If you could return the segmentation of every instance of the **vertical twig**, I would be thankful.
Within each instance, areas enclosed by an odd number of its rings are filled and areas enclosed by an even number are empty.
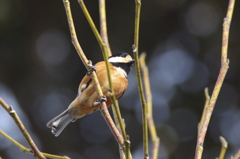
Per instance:
[[[82,60],[84,64],[88,70],[88,72],[91,67],[91,65],[90,61],[88,61],[79,43],[77,38],[75,29],[72,17],[70,6],[70,2],[67,0],[63,0],[64,5],[66,12],[67,17],[70,31],[71,36],[73,45],[74,45],[78,54]],[[113,121],[109,113],[105,102],[102,102],[101,108],[102,106],[101,112],[108,125],[115,137],[117,141],[122,147],[124,150],[124,141],[121,134],[120,134]],[[99,96],[102,96],[103,94],[100,86],[95,72],[93,71],[92,70],[91,77],[95,84],[96,90]]]
[[[224,137],[220,136],[221,146],[222,144],[221,149],[219,156],[219,159],[224,159],[226,151],[228,147],[228,143],[225,139]]]
[[[25,147],[15,140],[9,136],[0,129],[0,134],[10,141],[15,145],[20,148],[21,151],[25,153],[31,153],[32,155],[33,151],[32,150]],[[41,152],[43,156],[48,157],[46,158],[59,159],[70,159],[69,157],[65,156],[59,156],[46,153]]]
[[[122,159],[123,159],[126,157],[128,159],[132,158],[130,148],[130,142],[127,136],[125,128],[125,124],[123,120],[122,119],[121,114],[118,103],[114,95],[114,91],[111,79],[111,73],[109,68],[107,71],[108,75],[108,79],[110,84],[110,88],[112,91],[113,92],[111,98],[113,105],[112,109],[116,125],[119,129],[123,136],[125,145],[126,153],[126,155],[124,155],[124,153],[122,149],[120,149],[120,155]],[[106,5],[105,0],[99,0],[99,6],[100,24],[100,30],[102,41],[103,43],[99,43],[102,49],[103,48],[104,48],[103,51],[104,56],[107,57],[107,55],[110,56],[112,55],[108,39],[107,28],[106,8]],[[105,59],[106,65],[110,65],[109,64],[106,57]],[[105,45],[103,45],[104,42]],[[96,37],[98,37],[97,35]]]
[[[25,127],[18,116],[15,110],[10,106],[0,97],[0,105],[2,105],[2,106],[9,114],[13,119],[23,135],[31,148],[33,152],[34,156],[35,157],[39,159],[46,159],[39,150],[29,134]]]
[[[114,95],[114,91],[111,76],[110,66],[108,60],[108,56],[111,55],[110,48],[108,41],[107,34],[106,21],[105,5],[104,2],[106,2],[101,0],[99,1],[100,7],[99,13],[100,12],[101,36],[100,35],[88,11],[83,1],[84,0],[78,0],[80,7],[81,7],[86,18],[89,23],[90,27],[91,27],[96,38],[102,50],[107,70],[108,76],[109,85],[112,93],[111,99],[113,104],[113,111],[117,118],[115,118],[117,122],[119,125],[124,141],[126,153],[126,157],[129,158],[131,158],[130,147],[130,141],[128,140],[124,126],[125,125],[123,122],[118,104],[115,96]],[[122,149],[121,149],[119,150],[124,150]]]
[[[203,116],[207,113],[205,113],[209,104],[210,98],[208,89],[207,86],[204,90],[205,98],[205,103],[202,115],[201,119],[198,125],[198,136],[200,132],[200,129],[202,126],[203,121],[205,116]]]
[[[139,32],[140,16],[141,4],[141,0],[135,0],[135,22],[134,33],[134,37],[133,52],[135,60],[135,67],[137,79],[139,93],[142,106],[142,112],[143,130],[143,143],[144,155],[144,159],[148,159],[149,158],[148,151],[148,135],[147,116],[147,106],[146,101],[144,97],[144,93],[143,91],[141,75],[140,68],[138,49],[139,45]]]
[[[110,56],[112,55],[111,52],[111,51],[108,39],[107,28],[107,24],[106,11],[106,7],[105,0],[99,0],[99,7],[100,23],[100,29],[101,37],[106,46],[107,52],[109,57]]]
[[[203,150],[203,146],[206,133],[210,120],[211,116],[215,106],[216,101],[218,96],[229,66],[229,61],[227,58],[228,41],[229,37],[229,31],[232,17],[235,1],[236,0],[230,0],[229,3],[227,14],[226,18],[224,18],[223,29],[222,47],[222,51],[221,66],[220,72],[217,80],[207,108],[202,123],[199,134],[197,142],[195,155],[195,159],[201,159]]]
[[[155,125],[152,114],[152,97],[149,78],[148,68],[145,62],[146,54],[147,53],[142,53],[140,56],[140,65],[142,70],[144,82],[144,84],[146,99],[148,108],[147,117],[148,125],[151,136],[152,142],[153,142],[152,147],[152,159],[156,159],[158,158],[158,154],[160,142],[159,136],[158,138],[157,133]]]

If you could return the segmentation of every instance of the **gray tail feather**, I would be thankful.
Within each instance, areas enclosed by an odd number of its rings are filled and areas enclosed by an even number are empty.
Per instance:
[[[68,114],[68,110],[66,110],[60,114],[56,117],[49,121],[46,126],[49,128],[51,128],[52,131],[51,131],[55,136],[56,137],[60,135],[60,134],[67,125],[71,122],[75,121],[76,119],[70,116],[70,114]]]

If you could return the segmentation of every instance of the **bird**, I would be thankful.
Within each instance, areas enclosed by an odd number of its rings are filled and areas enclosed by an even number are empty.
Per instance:
[[[106,101],[107,108],[112,105],[111,96],[112,94],[109,86],[105,61],[101,61],[93,66],[93,70],[96,71],[96,75],[99,81],[100,86],[102,90],[103,96],[99,97],[95,89],[94,83],[88,72],[81,81],[78,89],[78,93],[76,97],[70,104],[67,109],[57,116],[48,122],[46,126],[51,129],[52,134],[56,137],[60,135],[60,134],[69,123],[74,121],[100,109],[102,101]],[[108,60],[110,67],[111,76],[114,92],[116,99],[120,99],[126,90],[128,86],[128,75],[135,60],[126,52],[121,51],[114,54],[108,58]]]

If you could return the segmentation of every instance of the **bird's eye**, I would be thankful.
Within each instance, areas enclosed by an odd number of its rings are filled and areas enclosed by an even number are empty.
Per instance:
[[[125,58],[128,54],[125,53],[120,56]]]

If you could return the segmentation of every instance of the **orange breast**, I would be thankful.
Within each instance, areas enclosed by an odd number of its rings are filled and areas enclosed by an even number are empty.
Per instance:
[[[70,104],[69,109],[76,110],[71,112],[72,116],[78,118],[82,117],[87,114],[92,113],[94,110],[99,109],[100,105],[94,106],[93,105],[93,104],[96,100],[98,98],[98,94],[95,90],[94,82],[92,81],[89,82],[90,78],[90,76],[85,76],[82,80],[79,86],[79,91],[78,89],[79,94],[77,98]],[[108,107],[112,105],[111,99],[110,97],[111,93],[109,91],[109,85],[107,76],[107,72],[106,68],[105,63],[103,60],[102,62],[100,62],[95,65],[96,69],[96,74],[98,78],[100,86],[101,86],[103,94],[107,97],[107,101],[106,103]],[[115,67],[110,64],[111,74],[114,91],[116,99],[117,99],[122,96],[122,95],[127,88],[128,86],[128,80],[123,75],[119,73]],[[82,87],[85,83],[89,83],[88,87],[85,90],[81,91]]]

